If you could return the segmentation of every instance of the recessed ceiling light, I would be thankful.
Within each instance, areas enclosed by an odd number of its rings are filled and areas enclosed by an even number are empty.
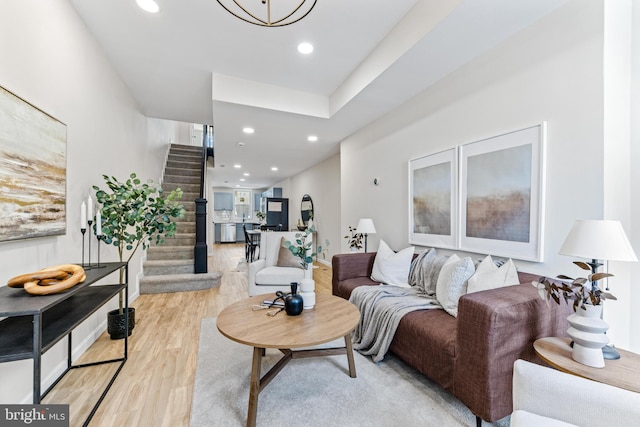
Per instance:
[[[278,171],[278,168],[276,167],[271,167],[271,170],[274,171]]]
[[[302,54],[307,55],[313,52],[314,48],[313,45],[307,42],[304,42],[299,44],[297,48],[298,52]]]
[[[243,175],[246,176],[250,176],[250,173],[245,172]]]
[[[243,182],[246,180],[244,178],[240,178],[239,181]]]
[[[234,164],[234,168],[238,168],[237,169],[241,168],[241,165],[239,164]]]
[[[310,135],[309,137],[308,135],[308,141],[311,142],[316,142],[318,141],[318,137],[314,135]]]
[[[159,11],[159,7],[157,3],[153,0],[136,0],[136,4],[137,3],[139,7],[148,12],[152,13],[156,13]]]
[[[247,134],[252,134],[254,133],[254,129],[250,127],[245,127],[244,129],[243,127],[243,132]]]

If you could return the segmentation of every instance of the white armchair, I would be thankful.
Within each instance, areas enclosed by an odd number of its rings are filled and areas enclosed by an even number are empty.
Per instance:
[[[255,261],[249,264],[248,292],[249,296],[274,293],[277,291],[290,291],[290,282],[300,282],[304,277],[304,270],[300,267],[285,267],[277,266],[278,256],[280,250],[282,237],[291,242],[295,241],[295,235],[300,232],[262,232],[261,235],[259,258]],[[308,270],[312,271],[312,266],[310,263]],[[308,239],[312,239],[311,235]]]
[[[578,426],[582,427],[623,426],[638,425],[640,418],[640,394],[558,371],[522,360],[516,360],[514,365],[513,388],[513,412],[511,416],[511,427],[555,427]]]

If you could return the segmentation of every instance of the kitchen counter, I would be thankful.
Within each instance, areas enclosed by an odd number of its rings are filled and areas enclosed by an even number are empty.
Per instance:
[[[243,222],[235,220],[226,220],[222,221],[214,221],[214,243],[222,243],[222,233],[221,229],[222,225],[229,224],[236,224],[236,233],[235,240],[225,240],[224,244],[225,243],[241,242],[245,242],[245,239],[243,227],[244,225],[251,226],[257,225],[260,223],[247,222]]]

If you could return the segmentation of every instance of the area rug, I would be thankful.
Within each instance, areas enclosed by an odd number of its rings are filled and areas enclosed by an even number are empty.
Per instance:
[[[248,271],[248,265],[247,261],[243,258],[238,263],[236,269],[236,271],[241,272]]]
[[[259,395],[257,421],[258,426],[314,427],[339,426],[475,426],[475,417],[461,402],[390,354],[378,365],[356,352],[355,357],[357,378],[349,378],[346,355],[292,360]],[[218,332],[215,318],[207,318],[201,322],[200,341],[190,423],[191,427],[228,426],[241,426],[246,425],[252,348],[227,339]],[[262,365],[263,375],[280,358],[281,353],[276,350],[268,349]],[[507,418],[494,425],[502,427],[509,425]],[[342,340],[327,345],[344,344]]]

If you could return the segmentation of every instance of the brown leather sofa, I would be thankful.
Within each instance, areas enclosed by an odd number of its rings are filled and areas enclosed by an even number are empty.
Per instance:
[[[458,398],[476,415],[478,426],[482,420],[494,422],[512,413],[512,380],[514,363],[517,358],[540,364],[544,363],[534,353],[533,342],[538,338],[552,336],[565,336],[568,327],[567,318],[572,308],[564,304],[547,304],[538,296],[537,290],[529,284],[540,276],[519,272],[520,285],[511,286],[468,294],[461,297],[459,301],[457,319],[442,310],[424,310],[412,312],[404,316],[400,322],[389,350],[408,364]],[[380,284],[370,279],[375,253],[336,254],[332,259],[332,294],[348,299],[353,289],[358,286]]]

